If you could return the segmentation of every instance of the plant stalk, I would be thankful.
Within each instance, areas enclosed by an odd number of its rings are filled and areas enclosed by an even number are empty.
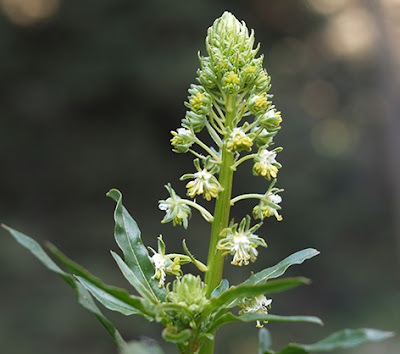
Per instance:
[[[205,283],[207,286],[207,297],[209,297],[214,289],[218,286],[222,279],[224,256],[222,256],[222,251],[217,250],[216,246],[218,242],[221,231],[227,227],[229,222],[231,192],[232,192],[233,171],[232,167],[233,163],[234,153],[227,150],[227,140],[228,136],[225,136],[222,148],[222,161],[219,176],[219,182],[223,188],[216,201],[214,216],[214,220],[212,224],[208,258],[207,264],[208,270],[205,275]],[[226,115],[225,126],[229,132],[233,127],[232,127],[236,113],[236,95],[228,95],[226,102]],[[205,339],[199,353],[202,354],[213,354],[214,340]]]

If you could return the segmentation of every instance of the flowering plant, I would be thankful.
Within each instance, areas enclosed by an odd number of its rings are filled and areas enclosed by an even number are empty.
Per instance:
[[[257,56],[260,46],[254,47],[254,31],[249,32],[244,22],[239,22],[230,12],[225,12],[208,30],[206,41],[207,56],[199,56],[201,66],[197,73],[198,84],[190,86],[186,114],[182,121],[182,126],[172,133],[171,143],[176,153],[190,153],[194,155],[195,172],[182,175],[181,180],[189,179],[186,185],[188,199],[181,198],[169,183],[165,186],[169,196],[159,202],[159,208],[166,213],[161,223],[172,222],[174,226],[188,228],[192,210],[196,209],[211,226],[208,258],[206,264],[197,259],[182,241],[183,253],[166,253],[167,248],[162,236],[158,237],[158,250],[144,246],[137,224],[122,204],[122,194],[113,188],[106,194],[115,201],[115,239],[124,256],[111,252],[123,275],[135,290],[136,294],[108,285],[68,258],[52,244],[47,244],[48,250],[55,260],[51,259],[39,244],[27,236],[9,227],[2,225],[16,240],[30,251],[49,269],[61,276],[76,292],[79,303],[99,319],[124,354],[136,352],[138,343],[127,344],[113,325],[99,310],[92,297],[109,309],[127,316],[138,315],[163,325],[162,338],[176,345],[179,353],[212,353],[217,329],[230,322],[254,322],[260,329],[260,353],[275,353],[271,348],[269,333],[263,326],[271,321],[323,324],[319,318],[312,316],[282,316],[270,313],[272,302],[271,295],[310,282],[303,277],[279,278],[290,266],[302,263],[319,254],[317,250],[310,248],[296,252],[277,264],[252,275],[241,284],[231,285],[223,276],[224,261],[227,256],[233,266],[244,266],[256,261],[261,247],[267,247],[265,240],[256,234],[264,220],[272,216],[281,221],[281,189],[275,187],[279,170],[282,166],[277,160],[277,155],[283,148],[273,148],[275,136],[280,128],[281,114],[271,102],[270,77],[262,65],[264,56]],[[392,333],[369,329],[340,331],[312,345],[290,344],[276,353],[304,353],[345,348],[371,341],[377,341],[389,337]],[[263,177],[267,182],[265,194],[249,193],[232,197],[233,173],[247,160],[253,160],[253,175]],[[239,224],[230,219],[230,208],[243,199],[256,199],[251,215],[245,215]],[[204,278],[183,272],[182,266],[191,262],[204,274]],[[162,349],[140,342],[140,353],[160,353]],[[196,197],[215,202],[213,213],[196,201]],[[202,140],[207,133],[211,141],[211,147]],[[61,269],[55,261],[66,269]],[[176,277],[171,282],[169,276]]]

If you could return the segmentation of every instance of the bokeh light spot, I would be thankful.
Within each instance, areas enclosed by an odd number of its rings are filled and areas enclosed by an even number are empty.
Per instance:
[[[10,20],[16,24],[25,26],[30,25],[52,16],[56,13],[59,8],[60,4],[60,0],[0,0],[0,4],[1,8],[5,14]]]
[[[377,32],[376,25],[371,15],[364,9],[357,7],[352,7],[331,17],[326,28],[325,35],[325,40],[332,53],[338,56],[341,56],[352,59],[360,59],[370,55],[377,38]]]
[[[328,157],[335,157],[343,154],[349,151],[351,144],[351,136],[350,131],[348,127],[343,121],[336,119],[326,119],[321,121],[320,121],[313,127],[312,132],[311,138],[312,144],[314,148],[317,152],[323,156]]]
[[[350,2],[347,0],[306,0],[307,4],[316,12],[325,15],[329,15],[336,12],[340,11],[344,6]]]

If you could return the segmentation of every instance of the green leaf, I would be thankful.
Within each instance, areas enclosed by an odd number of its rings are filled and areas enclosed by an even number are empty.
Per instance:
[[[363,329],[345,329],[334,333],[319,342],[310,345],[298,344],[290,344],[281,350],[278,354],[301,353],[324,351],[330,351],[338,349],[344,349],[351,348],[370,342],[375,342],[387,339],[393,336],[394,332],[379,331],[381,330],[361,328]]]
[[[137,273],[134,273],[128,266],[120,256],[116,253],[112,251],[111,252],[111,253],[113,257],[121,271],[124,276],[133,287],[137,288],[137,284],[141,284],[140,282],[141,280]]]
[[[214,331],[223,325],[233,322],[239,322],[237,321],[246,322],[254,322],[258,321],[275,322],[305,322],[314,324],[323,325],[322,321],[318,318],[313,316],[283,316],[267,314],[257,313],[248,313],[238,316],[236,316],[229,312],[220,317],[218,320],[216,320],[210,328],[209,331]]]
[[[271,349],[272,343],[270,332],[265,328],[260,328],[258,336],[259,340],[259,354],[269,354],[274,353],[269,349]]]
[[[301,277],[297,277],[293,278],[289,278],[276,280],[265,283],[251,284],[242,283],[237,286],[233,286],[224,292],[218,297],[211,298],[209,303],[217,307],[224,305],[241,298],[248,297],[253,297],[264,294],[276,293],[277,292],[285,291],[303,284],[307,284],[310,282],[308,279]]]
[[[222,279],[219,285],[215,288],[211,294],[211,298],[215,297],[219,297],[218,296],[229,288],[229,283],[227,279]]]
[[[86,309],[95,315],[111,336],[117,345],[121,348],[126,346],[125,342],[118,331],[114,326],[101,312],[98,308],[87,290],[79,282],[75,280],[73,276],[65,272],[48,256],[40,245],[34,240],[18,231],[4,225],[1,226],[10,233],[15,239],[19,243],[28,250],[48,269],[56,273],[69,284],[76,293],[78,303]]]
[[[290,344],[277,353],[278,354],[308,354],[309,352],[304,349],[300,347],[295,345]]]
[[[117,202],[116,208],[114,214],[115,226],[114,233],[115,239],[118,245],[123,252],[126,264],[135,276],[131,278],[132,284],[138,292],[141,295],[154,303],[160,302],[164,300],[166,296],[166,292],[164,288],[158,288],[158,281],[151,279],[155,271],[155,269],[150,259],[148,252],[141,239],[140,235],[140,231],[135,221],[122,205],[122,195],[117,189],[112,189],[106,194]],[[121,266],[120,262],[118,265]]]
[[[123,349],[120,353],[121,354],[164,354],[164,352],[159,345],[152,340],[148,341],[147,339],[146,341],[142,340],[143,341],[134,341],[128,342],[128,343],[127,347]]]
[[[127,316],[135,314],[139,314],[143,315],[143,312],[132,306],[126,302],[119,299],[109,293],[98,287],[89,281],[82,277],[76,275],[76,277],[85,288],[100,302],[107,308],[113,311],[119,312]],[[143,306],[140,301],[139,297],[136,302],[138,308]]]
[[[72,273],[76,276],[86,280],[85,283],[80,280],[81,284],[88,290],[107,308],[118,311],[116,308],[114,309],[108,306],[98,298],[99,294],[103,292],[107,294],[102,297],[112,298],[113,298],[116,303],[121,302],[126,304],[128,308],[132,307],[136,309],[136,312],[129,314],[139,314],[145,316],[150,322],[153,318],[151,311],[152,304],[146,301],[146,299],[131,295],[124,289],[119,288],[105,284],[102,280],[94,276],[80,265],[70,259],[65,255],[51,243],[47,243],[46,245],[50,251],[57,259],[63,265]],[[88,285],[92,283],[92,286]]]
[[[239,300],[245,297],[254,297],[259,295],[285,291],[303,284],[308,284],[309,280],[302,277],[298,277],[292,278],[281,279],[259,284],[249,284],[243,283],[237,286],[233,286],[224,292],[218,297],[213,297],[206,306],[201,315],[204,318],[213,312],[218,311],[222,307],[232,307],[236,306]]]
[[[274,266],[263,270],[249,277],[244,283],[247,284],[256,284],[267,281],[269,279],[276,278],[282,275],[291,265],[300,264],[306,260],[315,256],[319,254],[320,251],[310,248],[297,252],[289,256]]]
[[[250,322],[260,320],[258,321],[279,322],[304,322],[316,324],[323,326],[323,322],[317,317],[313,316],[283,316],[268,314],[266,315],[254,313],[247,313],[238,317],[239,320],[245,322]]]

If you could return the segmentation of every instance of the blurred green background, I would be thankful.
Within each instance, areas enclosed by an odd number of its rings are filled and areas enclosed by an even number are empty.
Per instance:
[[[124,203],[139,224],[145,244],[156,247],[156,237],[162,232],[170,252],[181,252],[180,239],[186,238],[189,248],[202,260],[206,259],[210,226],[195,214],[189,230],[159,223],[163,216],[156,202],[167,197],[163,184],[171,182],[180,196],[185,193],[185,183],[177,180],[183,174],[193,171],[192,156],[171,153],[170,130],[176,129],[185,113],[184,102],[198,67],[197,51],[205,52],[204,43],[207,28],[227,9],[253,29],[265,57],[264,64],[272,78],[273,101],[283,115],[282,129],[275,140],[284,150],[277,159],[284,165],[279,175],[278,187],[284,188],[282,207],[283,223],[269,218],[257,234],[266,238],[269,248],[261,251],[258,262],[243,268],[226,266],[226,275],[234,284],[244,280],[250,273],[274,264],[291,253],[306,247],[314,247],[322,251],[320,256],[290,270],[289,275],[303,275],[313,279],[312,285],[274,296],[271,313],[315,315],[322,317],[326,324],[324,328],[295,324],[268,324],[276,349],[289,341],[312,342],[342,328],[371,327],[400,332],[400,177],[399,62],[400,2],[395,0],[358,1],[334,0],[163,1],[101,0],[72,1],[62,0],[0,0],[0,151],[1,157],[0,192],[0,220],[40,241],[50,240],[68,255],[111,284],[128,287],[109,254],[109,249],[118,250],[113,238],[113,202],[104,195],[113,186],[124,193]],[[10,235],[0,231],[0,353],[15,354],[117,353],[114,344],[94,317],[76,304],[72,290],[11,239]],[[257,331],[253,324],[233,324],[219,331],[216,353],[256,353]],[[127,339],[150,337],[160,341],[161,327],[136,317],[127,318],[104,310]],[[250,163],[235,176],[234,194],[265,191],[265,180],[252,176]],[[396,354],[400,352],[400,341],[396,339],[348,351],[353,354]],[[251,210],[252,203],[241,202],[232,212],[237,219]],[[174,347],[164,345],[167,353],[174,353]]]

